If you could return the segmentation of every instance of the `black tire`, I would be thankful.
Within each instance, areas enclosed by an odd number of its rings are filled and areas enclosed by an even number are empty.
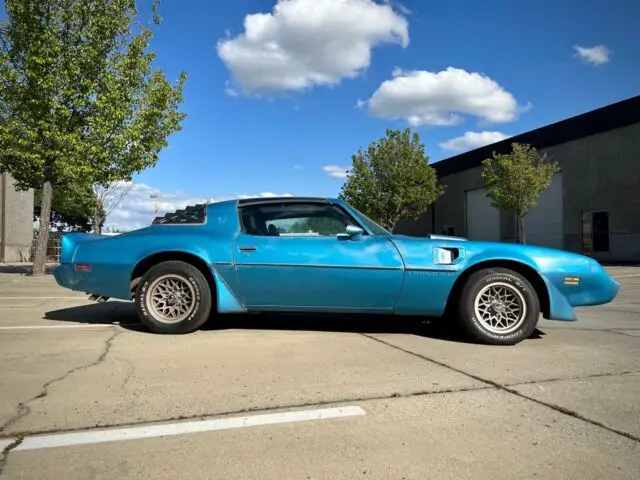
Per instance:
[[[498,345],[514,345],[530,337],[537,325],[540,314],[540,304],[536,291],[528,280],[519,273],[505,268],[491,268],[472,273],[468,279],[461,292],[458,305],[458,313],[459,321],[465,332],[473,339],[483,344]],[[481,303],[479,296],[483,294],[480,298],[487,299],[486,294],[495,293],[497,288],[499,292],[505,292],[512,302],[521,303],[525,306],[520,308],[520,315],[514,314],[517,318],[509,327],[505,319],[502,324],[491,325],[492,320],[482,316],[482,312],[489,312],[493,315],[504,315],[504,301],[501,308],[498,302],[489,308],[479,306],[478,310],[479,316],[476,312],[476,299]]]
[[[209,318],[212,305],[212,293],[208,282],[200,270],[188,263],[177,261],[167,261],[158,264],[149,269],[142,278],[136,290],[135,301],[137,311],[141,321],[152,332],[162,334],[183,334],[190,333],[200,328]],[[154,307],[151,298],[152,287],[155,291],[157,283],[169,280],[182,286],[187,294],[188,307],[183,315],[179,315],[174,323],[168,323]],[[180,316],[185,316],[181,320]]]

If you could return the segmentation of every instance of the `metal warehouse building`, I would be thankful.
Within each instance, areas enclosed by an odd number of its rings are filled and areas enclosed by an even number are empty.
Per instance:
[[[512,143],[527,143],[546,153],[559,164],[561,170],[553,179],[551,186],[541,195],[537,207],[524,218],[527,243],[564,249],[589,255],[606,262],[640,262],[640,95],[632,98],[546,126],[433,164],[441,181],[446,187],[446,192],[418,222],[405,221],[398,225],[396,232],[417,235],[432,233],[462,236],[475,240],[513,242],[518,238],[515,217],[492,207],[481,178],[481,162],[495,151],[499,153],[509,153]]]

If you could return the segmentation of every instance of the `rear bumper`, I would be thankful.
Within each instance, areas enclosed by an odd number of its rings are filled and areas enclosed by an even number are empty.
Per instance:
[[[130,268],[125,265],[110,265],[91,263],[91,271],[75,271],[75,264],[66,263],[59,266],[54,270],[53,274],[56,281],[60,286],[69,289],[107,297],[128,300],[132,298],[130,283]]]
[[[57,283],[62,287],[74,290],[78,290],[78,283],[79,279],[77,273],[74,269],[73,264],[62,264],[54,269],[53,275]]]

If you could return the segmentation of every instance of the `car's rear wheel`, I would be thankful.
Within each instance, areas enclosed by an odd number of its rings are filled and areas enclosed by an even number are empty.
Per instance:
[[[482,343],[496,345],[514,345],[531,336],[537,325],[540,313],[540,303],[535,290],[529,281],[522,275],[517,272],[503,268],[492,268],[474,272],[469,278],[463,288],[458,306],[460,323],[466,332],[474,339]]]
[[[181,261],[167,261],[154,266],[145,273],[136,291],[135,301],[138,314],[143,324],[153,332],[163,334],[183,334],[193,332],[202,326],[207,320],[211,312],[212,296],[210,287],[202,272],[192,265]]]

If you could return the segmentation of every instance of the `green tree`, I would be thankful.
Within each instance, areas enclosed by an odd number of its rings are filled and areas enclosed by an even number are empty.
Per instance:
[[[0,172],[10,172],[16,180],[19,188],[34,188],[42,192],[40,228],[33,270],[34,275],[43,274],[53,191],[78,185],[105,185],[118,180],[130,180],[133,174],[154,165],[170,134],[181,129],[180,123],[186,116],[177,110],[181,102],[186,75],[182,73],[174,84],[169,83],[162,72],[152,66],[156,54],[148,49],[152,36],[151,28],[138,22],[135,0],[4,0],[8,19],[0,27],[0,90],[2,94],[2,113],[6,121],[0,125]],[[157,0],[153,3],[153,22],[159,24]]]
[[[385,137],[371,143],[365,152],[361,149],[352,158],[353,167],[350,171],[340,194],[341,198],[391,231],[401,218],[417,219],[423,213],[444,193],[444,189],[438,181],[436,171],[429,164],[429,158],[425,155],[424,146],[420,141],[418,133],[411,133],[410,128],[403,131],[387,129]]]
[[[90,185],[83,186],[73,186],[56,189],[52,199],[50,221],[59,230],[89,232],[93,227],[93,219],[96,202],[96,198]],[[34,220],[40,221],[41,209],[41,191],[37,189],[34,193]]]
[[[498,154],[493,151],[492,158],[488,158],[483,161],[482,179],[494,207],[511,213],[515,215],[518,227],[518,239],[520,243],[526,243],[524,218],[529,211],[536,206],[540,195],[550,186],[553,177],[559,170],[558,164],[550,160],[547,154],[540,155],[537,149],[527,144],[512,143],[512,152],[505,154]]]

